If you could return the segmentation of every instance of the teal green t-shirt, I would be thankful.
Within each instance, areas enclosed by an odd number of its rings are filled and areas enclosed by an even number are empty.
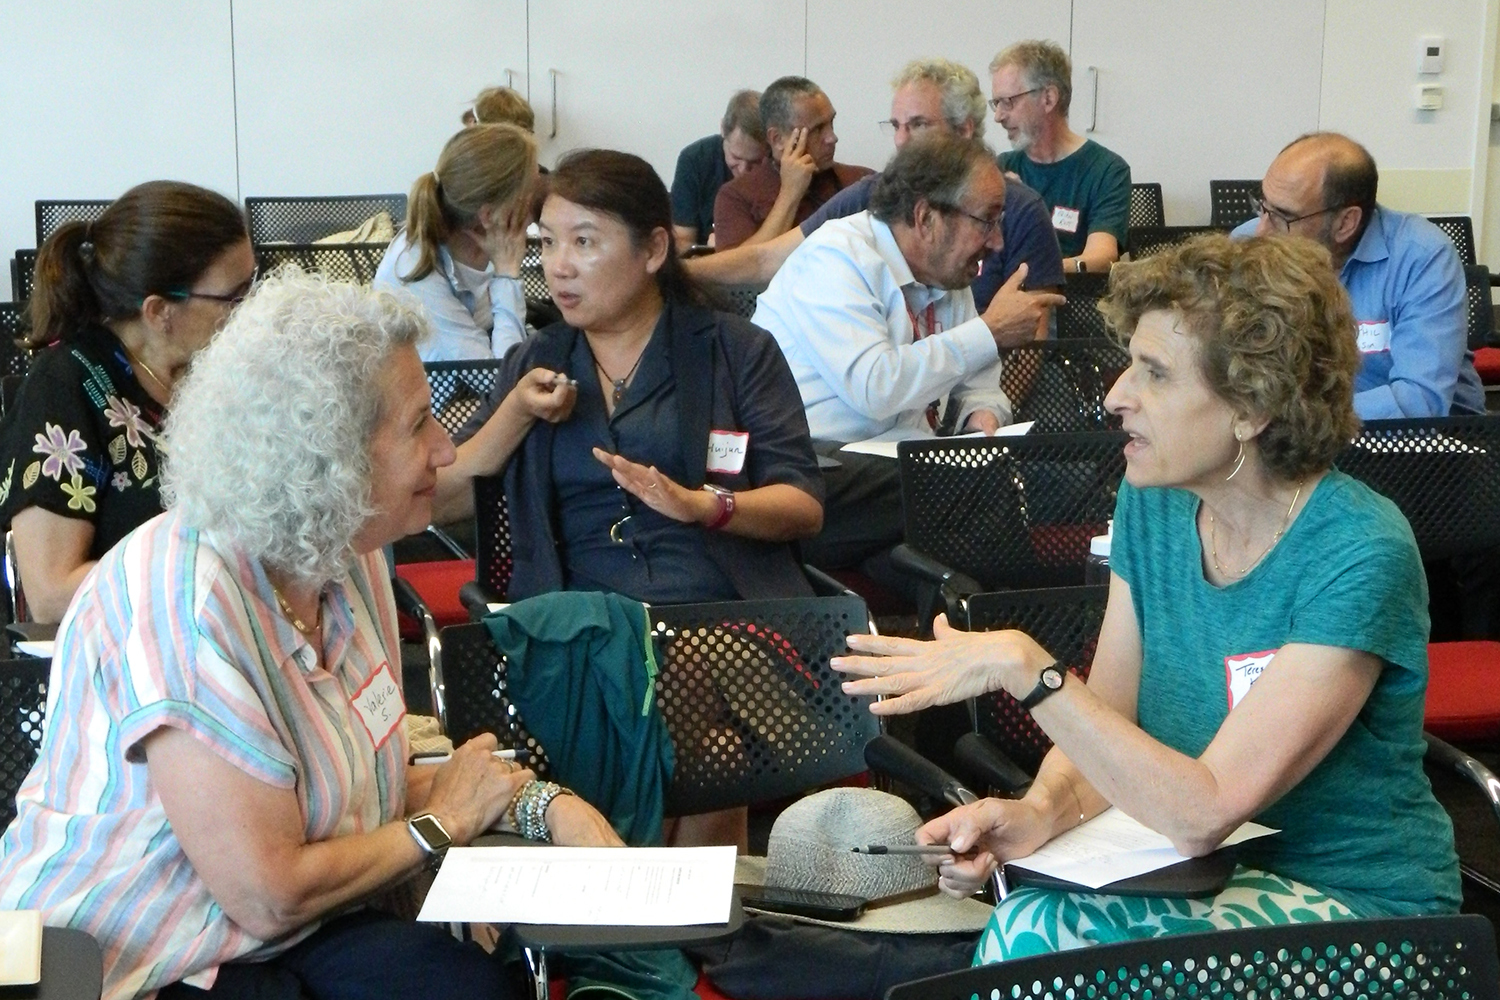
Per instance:
[[[1131,186],[1130,168],[1124,159],[1092,140],[1086,140],[1082,146],[1060,161],[1045,164],[1032,161],[1021,149],[1000,154],[997,160],[1002,171],[1014,173],[1041,195],[1052,217],[1055,233],[1064,258],[1081,254],[1090,232],[1103,232],[1114,236],[1122,253],[1126,248]]]
[[[1219,588],[1205,580],[1196,521],[1199,500],[1186,490],[1120,486],[1110,568],[1129,585],[1144,649],[1137,711],[1140,725],[1151,737],[1191,757],[1200,757],[1230,711],[1232,662],[1239,692],[1257,672],[1247,654],[1270,654],[1288,642],[1335,646],[1373,653],[1385,666],[1364,707],[1336,746],[1300,783],[1254,818],[1283,832],[1240,846],[1240,861],[1321,889],[1363,917],[1457,912],[1461,892],[1451,821],[1436,801],[1424,772],[1422,729],[1429,625],[1425,577],[1410,527],[1393,503],[1336,470],[1324,476],[1281,541],[1243,579]]]

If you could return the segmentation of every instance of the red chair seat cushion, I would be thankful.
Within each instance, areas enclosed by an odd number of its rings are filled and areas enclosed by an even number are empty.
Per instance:
[[[1487,385],[1500,384],[1500,348],[1487,347],[1478,349],[1474,353],[1474,364],[1483,384]]]
[[[475,579],[475,562],[471,560],[444,560],[429,562],[397,564],[396,575],[410,584],[417,592],[433,615],[439,628],[468,623],[471,617],[459,598],[459,591],[463,584]],[[419,635],[421,630],[418,624],[402,615],[402,633],[407,636],[409,627]]]
[[[1425,705],[1425,729],[1443,740],[1483,739],[1500,735],[1500,641],[1457,641],[1429,644],[1429,676]]]

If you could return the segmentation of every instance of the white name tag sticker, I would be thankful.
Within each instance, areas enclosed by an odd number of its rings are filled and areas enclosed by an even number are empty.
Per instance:
[[[739,474],[743,469],[747,454],[749,436],[748,432],[710,430],[706,471],[720,473]]]
[[[1265,651],[1226,656],[1224,661],[1227,681],[1229,710],[1233,710],[1268,666],[1278,651],[1273,649]]]
[[[352,698],[351,703],[376,748],[381,748],[405,717],[406,711],[399,684],[388,662],[383,661],[380,666],[365,682]]]
[[[1378,353],[1390,350],[1391,330],[1390,323],[1385,321],[1371,322],[1357,322],[1357,341],[1358,349],[1363,353]]]
[[[1068,208],[1060,205],[1055,207],[1052,216],[1052,223],[1055,229],[1061,231],[1069,233],[1076,233],[1078,229],[1080,220],[1080,213],[1078,209]]]

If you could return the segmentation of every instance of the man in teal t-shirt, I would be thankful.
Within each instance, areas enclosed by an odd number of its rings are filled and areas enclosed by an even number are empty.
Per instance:
[[[999,166],[1041,194],[1052,216],[1053,226],[1064,257],[1064,272],[1106,272],[1125,250],[1131,190],[1130,167],[1119,155],[1072,131],[1067,122],[1071,96],[1071,64],[1065,52],[1053,42],[1024,40],[1001,51],[990,64],[995,121],[1005,129],[1014,149],[998,157]]]

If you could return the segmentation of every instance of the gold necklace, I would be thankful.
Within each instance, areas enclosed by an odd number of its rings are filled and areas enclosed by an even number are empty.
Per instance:
[[[284,616],[293,626],[297,631],[310,639],[315,637],[317,631],[321,628],[322,612],[321,599],[319,602],[317,616],[313,625],[309,626],[297,615],[281,591],[272,582],[271,586],[275,597]]]
[[[158,376],[145,362],[141,360],[127,347],[122,343],[122,347],[125,351],[128,360],[147,374],[164,391],[170,396],[172,392],[172,387]]]
[[[1211,542],[1211,555],[1213,564],[1217,572],[1226,577],[1241,578],[1262,561],[1280,539],[1289,526],[1293,511],[1299,499],[1303,484],[1299,483],[1281,525],[1268,545],[1256,558],[1239,571],[1228,570],[1221,564],[1217,553],[1215,519],[1212,509],[1209,509]]]

